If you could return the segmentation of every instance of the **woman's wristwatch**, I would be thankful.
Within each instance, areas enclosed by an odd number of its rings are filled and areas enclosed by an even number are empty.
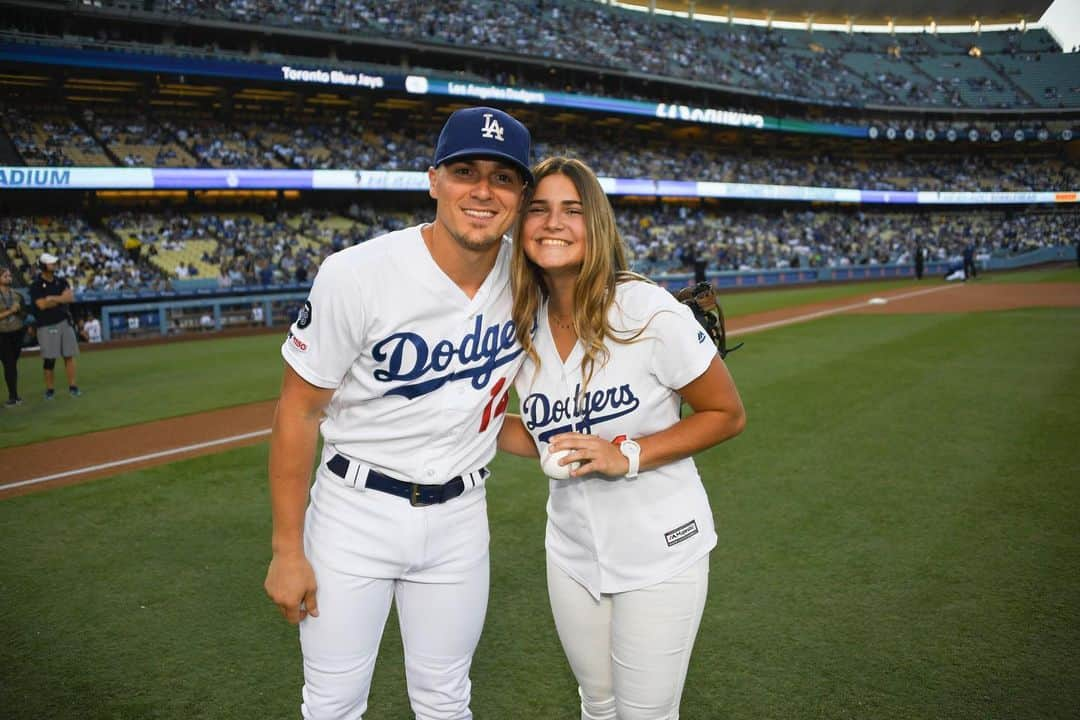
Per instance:
[[[640,447],[638,443],[633,440],[628,439],[623,441],[618,445],[620,452],[629,460],[629,469],[625,476],[628,478],[634,478],[638,476],[640,459]]]

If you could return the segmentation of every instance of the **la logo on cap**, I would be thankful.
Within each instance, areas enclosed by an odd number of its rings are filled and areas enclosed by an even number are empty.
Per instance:
[[[504,141],[504,132],[503,128],[490,112],[483,115],[485,123],[482,129],[482,136],[486,138],[495,138],[501,142]]]

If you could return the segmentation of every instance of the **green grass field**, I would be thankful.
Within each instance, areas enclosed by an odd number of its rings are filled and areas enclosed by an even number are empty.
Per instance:
[[[1075,283],[1080,282],[1080,271],[1074,263],[1046,268],[993,273],[980,276],[979,282],[985,281],[994,283],[1065,282]]]
[[[1080,463],[1073,448],[1080,431],[1080,310],[1036,310],[973,314],[836,316],[749,336],[747,347],[728,359],[747,406],[749,423],[742,437],[698,456],[721,538],[711,561],[711,593],[684,692],[683,720],[822,718],[1061,718],[1074,716],[1080,700],[1074,669],[1080,658]],[[0,502],[7,551],[0,560],[0,605],[6,638],[0,649],[0,705],[4,719],[297,718],[301,677],[296,631],[281,620],[260,589],[270,550],[264,444]],[[569,720],[577,716],[575,686],[554,634],[543,580],[544,483],[532,461],[498,457],[488,491],[492,529],[492,594],[485,631],[474,664],[474,713],[482,720]],[[85,367],[128,387],[115,391],[103,384],[77,401],[62,396],[40,414],[86,404],[70,421],[119,424],[273,397],[280,367],[275,336],[87,353]],[[408,719],[399,636],[392,620],[383,642],[368,718]],[[93,406],[108,399],[110,411],[101,419]],[[211,368],[222,352],[230,359],[223,369]]]
[[[13,410],[0,409],[0,448],[12,446],[276,398],[282,365],[278,355],[283,333],[277,333],[216,340],[195,340],[138,348],[114,348],[86,353],[79,359],[79,383],[88,395],[75,401],[62,392],[64,380],[63,370],[57,367],[57,386],[62,390],[54,401],[47,403],[42,400],[41,360],[35,355],[25,355],[20,362],[20,391],[26,403]],[[725,315],[730,318],[789,307],[848,298],[884,290],[917,286],[910,280],[898,280],[799,287],[781,290],[724,291],[723,300]],[[1080,273],[1063,270],[991,275],[991,282],[1044,281],[1051,277],[1059,281],[1080,281]],[[917,287],[941,284],[929,278]]]
[[[54,401],[46,403],[42,398],[41,362],[37,355],[26,355],[20,362],[20,391],[25,401],[23,406],[7,411],[0,407],[0,447],[7,447],[276,398],[283,364],[278,355],[284,332],[209,341],[195,340],[137,348],[116,348],[85,353],[79,360],[79,383],[87,395],[74,400],[62,392],[65,380],[62,369],[57,367],[57,387],[62,389]],[[865,294],[877,290],[911,285],[910,281],[891,281],[724,294],[725,313],[730,317]]]
[[[56,369],[57,395],[53,401],[44,402],[41,360],[37,355],[23,357],[19,363],[20,392],[25,401],[21,407],[0,410],[0,448],[134,424],[276,398],[281,379],[282,363],[279,352],[284,333],[274,333],[253,336],[181,342],[131,348],[117,348],[83,353],[78,360],[79,383],[86,395],[72,399],[64,390],[66,380],[59,362]]]
[[[781,290],[721,291],[725,317],[731,317],[829,301],[840,300],[875,292],[905,288],[915,289],[927,286],[943,284],[939,281],[927,279],[917,286],[911,279],[872,282],[842,283],[827,285],[810,285]]]

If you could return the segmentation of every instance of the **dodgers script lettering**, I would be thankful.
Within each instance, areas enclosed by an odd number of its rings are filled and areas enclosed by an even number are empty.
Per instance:
[[[513,361],[523,351],[516,345],[514,323],[509,321],[502,325],[494,324],[484,328],[483,315],[478,315],[472,330],[457,343],[447,339],[440,340],[431,345],[419,334],[408,332],[396,333],[376,343],[372,350],[374,361],[386,364],[373,372],[375,380],[388,383],[399,382],[409,383],[389,389],[385,395],[400,395],[413,398],[435,391],[447,382],[470,378],[473,388],[482,389],[490,382],[493,372],[498,368]],[[444,373],[455,361],[461,368],[432,377],[432,373]]]
[[[538,434],[538,439],[546,441],[552,436],[572,429],[584,433],[591,433],[593,426],[625,416],[638,408],[641,402],[627,383],[616,387],[602,388],[581,393],[579,385],[575,387],[573,397],[552,398],[540,393],[530,394],[521,405],[522,415],[528,430],[556,425]]]

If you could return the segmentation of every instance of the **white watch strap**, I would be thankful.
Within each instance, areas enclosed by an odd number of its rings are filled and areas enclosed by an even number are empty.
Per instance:
[[[619,445],[620,452],[628,459],[628,471],[624,477],[633,478],[638,476],[640,465],[640,447],[635,441],[625,441]],[[634,450],[626,449],[629,444]]]

